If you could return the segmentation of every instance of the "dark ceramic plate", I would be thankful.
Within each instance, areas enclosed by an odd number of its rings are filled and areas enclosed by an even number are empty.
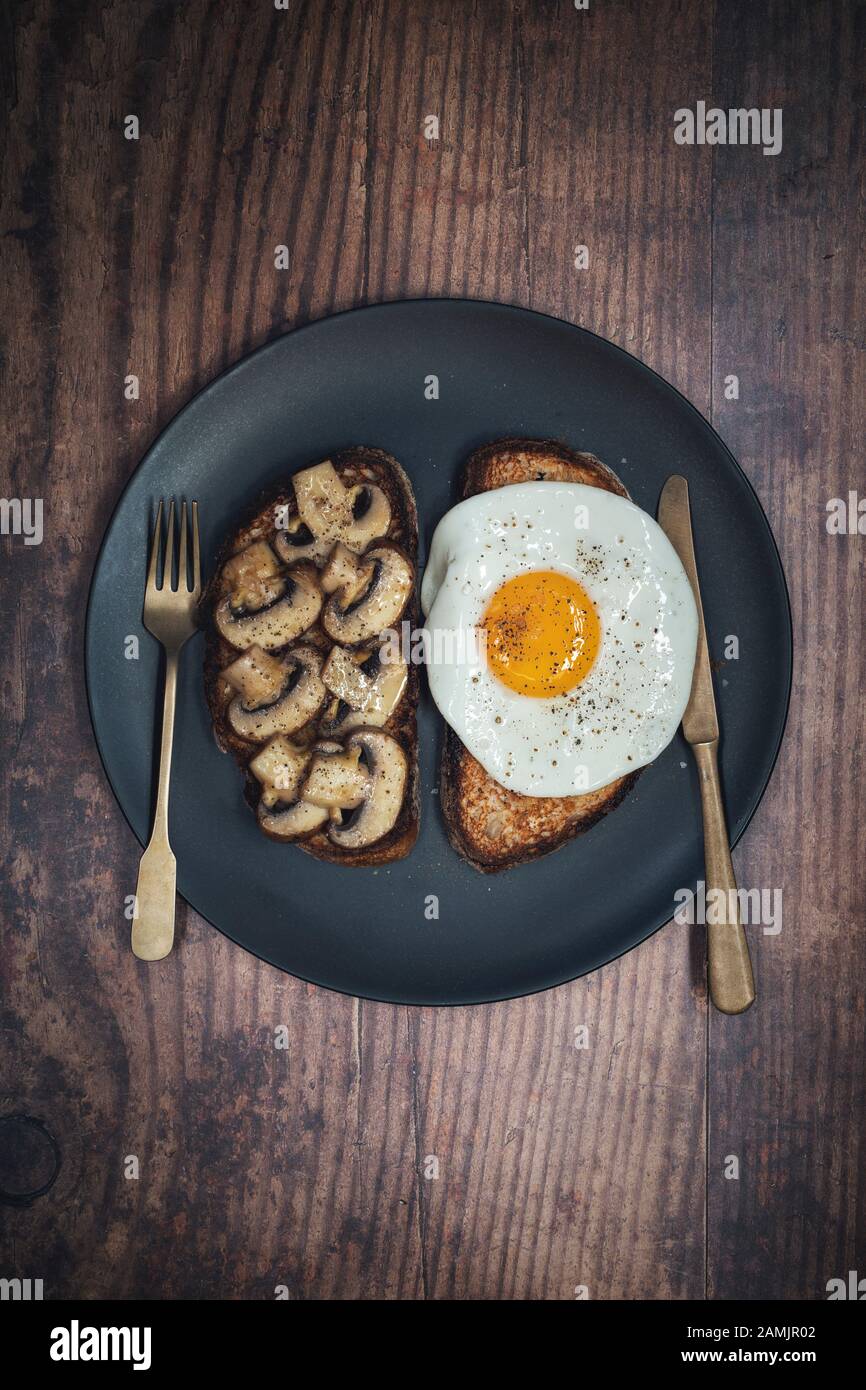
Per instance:
[[[270,343],[209,385],[166,429],[133,475],[111,520],[92,580],[86,639],[87,684],[96,739],[115,795],[140,841],[148,836],[159,650],[141,624],[148,531],[159,496],[200,499],[205,564],[241,511],[272,481],[349,444],[368,444],[394,453],[412,477],[421,523],[421,564],[438,518],[456,501],[461,462],[478,445],[501,436],[557,437],[610,463],[640,505],[655,515],[660,488],[674,470],[689,478],[711,655],[720,660],[729,633],[739,638],[739,659],[726,662],[717,679],[723,781],[732,840],[739,839],[761,799],[781,743],[789,697],[792,657],[790,610],[781,563],[765,515],[744,473],[709,425],[681,395],[636,359],[590,332],[532,312],[480,301],[405,301],[359,310],[318,322]],[[172,784],[171,837],[178,860],[178,890],[205,918],[245,948],[301,978],[353,994],[401,1003],[461,1004],[529,994],[593,970],[641,942],[671,917],[677,888],[693,887],[704,871],[696,770],[681,735],[645,773],[633,794],[595,828],[545,860],[492,877],[478,875],[450,849],[439,813],[436,774],[442,728],[426,694],[420,712],[423,827],[409,859],[381,870],[332,867],[262,837],[243,800],[238,769],[214,744],[202,691],[202,638],[194,638],[183,653]],[[124,639],[139,636],[140,660],[125,659]],[[425,399],[425,380],[439,377],[439,400]],[[438,918],[425,911],[432,894],[438,899]]]

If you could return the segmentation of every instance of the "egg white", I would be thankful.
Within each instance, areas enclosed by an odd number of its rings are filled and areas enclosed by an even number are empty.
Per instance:
[[[529,796],[570,796],[592,791],[652,762],[674,737],[689,698],[699,622],[689,580],[673,547],[654,519],[628,500],[595,487],[553,482],[535,482],[510,486],[473,496],[446,513],[436,529],[421,589],[430,689],[440,712],[472,754],[501,786]],[[473,639],[493,594],[506,580],[530,570],[556,570],[580,582],[596,606],[602,629],[600,653],[585,679],[570,692],[545,699],[521,695],[509,690],[490,672]]]

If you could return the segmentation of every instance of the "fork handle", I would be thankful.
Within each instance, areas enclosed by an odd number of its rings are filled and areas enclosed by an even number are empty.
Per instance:
[[[723,922],[707,922],[708,968],[710,996],[716,1008],[727,1014],[739,1014],[749,1008],[756,996],[748,944],[739,916],[737,888],[729,847],[728,834],[720,787],[716,740],[692,745],[699,773],[704,829],[706,888],[708,900],[711,889],[721,890],[725,895],[726,908]]]
[[[168,838],[168,809],[179,653],[167,650],[158,790],[153,826],[149,843],[140,861],[131,939],[133,953],[142,960],[158,960],[169,954],[173,946],[175,914],[176,862]]]

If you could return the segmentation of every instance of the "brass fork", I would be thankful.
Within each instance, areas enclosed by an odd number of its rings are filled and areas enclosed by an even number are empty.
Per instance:
[[[175,510],[173,499],[169,508],[162,585],[157,584],[162,535],[163,501],[159,505],[151,548],[142,619],[147,630],[164,646],[166,658],[163,717],[157,799],[151,837],[140,862],[132,931],[132,951],[142,960],[160,960],[172,950],[174,934],[176,877],[176,860],[168,838],[168,807],[178,667],[181,648],[196,629],[195,612],[201,593],[198,502],[191,503],[192,561],[192,587],[188,577],[187,507],[185,500],[181,510],[179,552],[177,558],[178,588],[171,588],[175,555]]]

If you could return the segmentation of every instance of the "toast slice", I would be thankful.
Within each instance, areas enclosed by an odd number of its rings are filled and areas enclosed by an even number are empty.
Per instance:
[[[481,873],[493,873],[535,860],[557,849],[591,827],[615,808],[634,786],[640,772],[631,773],[593,792],[571,797],[530,797],[504,788],[489,775],[451,728],[447,726],[440,772],[440,801],[448,835],[457,852]],[[512,484],[535,481],[561,481],[598,487],[628,498],[628,492],[614,472],[593,455],[575,451],[556,441],[507,438],[476,449],[464,466],[462,498]]]
[[[201,602],[201,618],[206,637],[204,668],[205,693],[217,746],[234,757],[244,775],[244,796],[255,813],[263,789],[248,767],[263,745],[239,736],[228,720],[228,708],[237,693],[221,674],[241,654],[219,633],[214,614],[221,595],[220,576],[229,559],[257,541],[274,542],[278,529],[285,530],[299,514],[290,478],[261,496],[251,512],[226,539],[218,553],[213,576]],[[405,692],[381,729],[400,743],[408,762],[408,777],[399,814],[389,833],[363,849],[348,850],[331,842],[325,830],[288,843],[321,860],[358,867],[380,866],[406,857],[418,835],[420,810],[417,721],[419,678],[417,666],[408,663]],[[381,489],[388,501],[391,517],[384,537],[410,559],[417,579],[418,522],[416,504],[409,479],[397,460],[382,450],[358,446],[330,455],[330,461],[346,488],[371,484]],[[296,640],[327,654],[334,644],[318,620]],[[303,743],[328,734],[317,718],[293,737]],[[414,587],[402,619],[415,626],[418,621],[417,593]]]

